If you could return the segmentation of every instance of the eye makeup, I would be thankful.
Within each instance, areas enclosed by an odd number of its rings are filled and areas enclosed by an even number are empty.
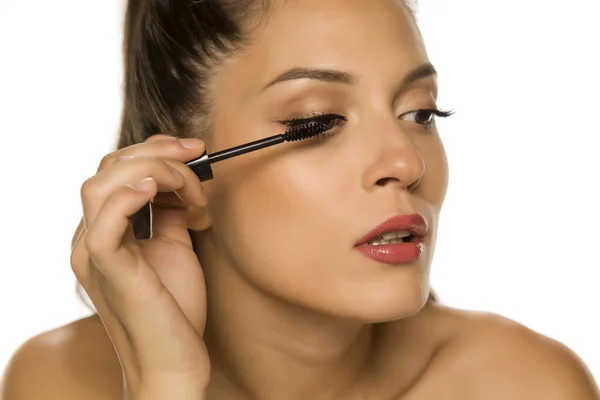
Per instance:
[[[319,135],[312,138],[317,141],[324,141],[329,139],[336,135],[339,131],[338,127],[342,126],[348,120],[344,116],[333,113],[314,113],[307,115],[285,120],[279,120],[278,123],[289,128],[301,128],[306,125],[318,123],[328,127],[327,129]],[[435,125],[435,121],[436,117],[441,118],[446,118],[451,116],[455,113],[452,110],[448,111],[435,108],[423,108],[403,113],[398,117],[398,120],[412,122],[425,133],[431,133]]]
[[[345,116],[333,113],[315,113],[308,115],[291,119],[276,121],[280,124],[286,126],[291,129],[302,129],[302,127],[309,126],[313,124],[321,124],[328,129],[316,136],[312,139],[319,141],[324,141],[330,139],[338,133],[337,127],[343,125],[347,120]]]

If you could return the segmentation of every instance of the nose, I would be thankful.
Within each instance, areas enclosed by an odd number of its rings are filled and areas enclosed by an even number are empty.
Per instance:
[[[389,124],[385,127],[380,125],[375,132],[371,131],[371,134],[367,135],[370,142],[367,146],[370,154],[363,154],[368,161],[362,179],[365,190],[370,191],[379,187],[394,186],[411,191],[417,187],[425,172],[425,162],[421,154],[411,141],[409,136],[401,130],[395,120],[393,124]]]

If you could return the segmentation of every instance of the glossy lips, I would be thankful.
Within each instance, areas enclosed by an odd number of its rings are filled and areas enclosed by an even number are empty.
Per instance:
[[[392,217],[369,232],[356,243],[355,249],[360,252],[365,256],[376,261],[391,264],[399,264],[408,263],[419,259],[424,250],[424,244],[423,239],[427,232],[428,228],[425,219],[419,214],[413,214],[409,215],[400,215]],[[372,245],[367,243],[384,234],[397,231],[407,231],[411,235],[407,242],[394,244]]]

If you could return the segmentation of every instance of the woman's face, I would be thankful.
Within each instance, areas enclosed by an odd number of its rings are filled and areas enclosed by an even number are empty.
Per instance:
[[[213,165],[215,179],[205,185],[209,201],[210,228],[199,234],[198,243],[203,266],[239,274],[249,284],[289,302],[328,314],[374,322],[404,317],[415,313],[423,306],[429,291],[429,268],[434,248],[438,217],[447,187],[447,165],[444,150],[435,126],[424,126],[430,115],[414,112],[421,109],[436,109],[437,87],[421,37],[408,10],[397,0],[289,0],[275,3],[265,23],[255,31],[251,43],[242,54],[221,64],[214,78],[214,133],[207,141],[209,153],[280,133],[288,129],[281,121],[321,114],[335,114],[345,117],[333,121],[336,126],[321,139],[282,144]],[[392,216],[420,213],[428,224],[421,255],[408,263],[381,262],[369,257],[355,245],[366,234]],[[394,246],[372,250],[390,255]]]

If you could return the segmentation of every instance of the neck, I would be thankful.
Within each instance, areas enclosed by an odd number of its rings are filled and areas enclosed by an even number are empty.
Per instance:
[[[340,394],[346,392],[363,377],[372,353],[373,325],[364,325],[356,322],[342,321],[295,306],[258,290],[233,271],[220,267],[207,271],[208,319],[204,338],[210,355],[212,367],[210,392],[222,394],[223,398],[285,399],[328,398],[341,398]]]

